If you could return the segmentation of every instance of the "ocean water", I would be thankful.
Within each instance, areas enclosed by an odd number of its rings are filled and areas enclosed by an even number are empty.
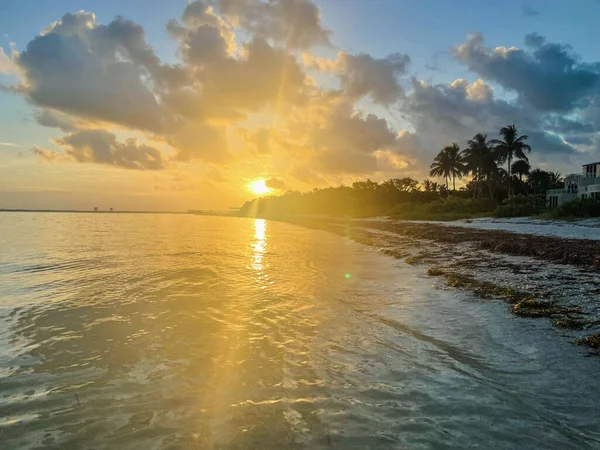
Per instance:
[[[600,448],[600,396],[597,385],[600,359],[573,345],[547,321],[513,317],[503,302],[485,301],[463,291],[447,288],[418,268],[341,237],[288,224],[254,219],[155,214],[0,213],[0,449],[284,449],[493,448],[497,449]]]

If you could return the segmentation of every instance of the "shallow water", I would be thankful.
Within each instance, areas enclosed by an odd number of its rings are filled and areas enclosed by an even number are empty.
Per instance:
[[[0,449],[54,448],[134,449],[193,448],[238,449],[325,448],[600,448],[600,397],[597,392],[600,359],[573,345],[544,321],[515,318],[501,302],[482,300],[464,292],[446,288],[423,270],[336,236],[287,224],[259,220],[178,215],[0,213]]]

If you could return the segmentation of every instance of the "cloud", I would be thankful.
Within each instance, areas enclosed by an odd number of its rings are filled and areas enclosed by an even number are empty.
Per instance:
[[[230,180],[233,174],[285,174],[285,183],[299,182],[322,185],[361,176],[423,176],[434,154],[451,141],[464,145],[476,132],[486,132],[495,137],[500,127],[516,122],[521,132],[529,135],[535,154],[554,161],[580,154],[593,154],[599,142],[595,137],[600,121],[600,63],[584,63],[569,46],[550,43],[536,32],[525,36],[525,49],[486,46],[482,34],[473,33],[450,54],[474,74],[473,79],[461,78],[445,83],[431,84],[410,76],[410,56],[399,52],[384,57],[341,51],[330,59],[311,55],[313,46],[330,45],[330,33],[321,22],[319,7],[311,0],[206,0],[188,2],[180,17],[166,22],[166,30],[176,49],[176,62],[164,63],[148,43],[143,26],[121,17],[100,25],[93,13],[67,14],[32,39],[21,53],[7,57],[22,77],[20,84],[2,89],[22,96],[34,106],[36,123],[61,130],[66,136],[53,140],[62,150],[32,149],[42,159],[55,162],[76,162],[142,170],[178,169],[195,170],[207,183],[222,181],[225,169]],[[129,131],[151,144],[116,137]],[[273,186],[283,181],[273,177]],[[190,185],[178,179],[178,186]]]
[[[330,45],[329,37],[331,32],[323,27],[319,8],[310,0],[215,0],[211,2],[225,18],[242,29],[258,37],[270,39],[291,49],[306,49],[315,45]],[[187,6],[188,17],[194,16],[190,12],[200,13],[205,3],[196,1]]]
[[[268,111],[279,116],[286,125],[282,132],[263,127],[239,133],[254,154],[272,154],[274,150],[287,152],[296,162],[310,161],[311,170],[339,173],[378,170],[378,166],[401,167],[394,154],[397,136],[387,121],[372,114],[365,114],[355,107],[356,100],[366,96],[376,103],[391,104],[403,95],[397,76],[405,74],[409,60],[408,55],[396,54],[378,59],[365,54],[352,55],[342,52],[338,54],[335,72],[343,86],[341,95],[327,93],[307,77],[293,50],[305,50],[314,45],[329,45],[329,31],[322,27],[319,8],[310,0],[216,0],[188,2],[179,21],[172,19],[166,25],[169,35],[176,41],[180,63],[164,65],[146,40],[144,29],[135,22],[119,17],[106,25],[98,23],[93,13],[66,14],[31,41],[16,60],[25,80],[18,89],[38,109],[34,117],[39,124],[60,129],[69,134],[54,141],[63,152],[39,149],[35,152],[45,160],[65,160],[147,170],[163,169],[171,161],[185,163],[197,160],[222,166],[236,158],[230,149],[228,135],[231,125],[244,121],[252,114]],[[175,149],[170,159],[157,149],[130,139],[119,142],[114,134],[104,130],[109,126],[140,132]],[[235,35],[239,30],[244,38]]]
[[[13,59],[6,54],[2,46],[0,46],[0,74],[9,74],[13,73],[17,71],[17,67],[14,62]]]
[[[262,155],[271,154],[271,136],[276,132],[270,128],[260,127],[254,131],[250,131],[242,128],[238,130],[238,135],[246,144],[251,153]]]
[[[313,186],[320,186],[326,184],[326,181],[309,168],[307,164],[299,164],[290,172],[290,176],[299,181],[306,184]]]
[[[558,135],[544,131],[528,131],[529,140],[537,151],[536,156],[542,159],[546,159],[555,155],[561,157],[573,155],[577,153],[573,145],[566,142]]]
[[[191,120],[200,121],[218,120],[231,122],[244,120],[248,114],[264,108],[280,108],[301,101],[308,87],[306,76],[293,55],[267,41],[264,37],[254,35],[238,48],[231,28],[209,10],[204,9],[205,5],[195,2],[187,5],[182,19],[184,26],[173,20],[168,23],[168,31],[178,41],[179,49],[189,77],[189,83],[170,90],[163,95],[165,103],[179,114]]]
[[[598,127],[592,123],[584,121],[582,117],[576,118],[567,118],[560,116],[551,116],[544,118],[544,128],[554,135],[552,142],[556,143],[552,148],[561,148],[565,145],[573,146],[576,145],[593,145]]]
[[[265,184],[268,188],[276,190],[286,190],[287,188],[286,184],[281,180],[277,178],[273,177],[267,180],[266,179]]]
[[[178,149],[175,159],[186,163],[195,159],[213,163],[224,163],[230,160],[232,156],[229,151],[229,145],[226,134],[226,129],[197,123],[188,123],[166,138],[166,142],[170,145]]]
[[[484,47],[484,39],[482,33],[472,33],[463,44],[453,49],[455,58],[484,79],[496,82],[505,88],[517,92],[522,100],[528,102],[541,111],[567,111],[578,105],[583,107],[589,100],[587,96],[598,89],[600,78],[600,64],[584,64],[577,55],[573,53],[569,46],[545,42],[543,38],[536,34],[526,37],[527,44],[535,47],[533,53],[515,48],[497,47],[493,49]]]
[[[55,151],[46,149],[36,146],[34,146],[31,151],[43,160],[47,162],[55,162],[59,160],[70,160],[64,153],[60,153]]]
[[[293,56],[280,49],[273,47],[262,39],[256,38],[242,47],[243,56],[238,59],[228,58],[198,73],[197,77],[202,86],[203,101],[208,105],[219,104],[221,108],[228,108],[242,114],[258,110],[267,106],[277,107],[281,103],[295,103],[301,100],[306,81],[304,73]]]
[[[221,182],[226,181],[226,178],[220,170],[215,167],[213,167],[206,173],[206,177],[210,180],[216,182]]]
[[[419,80],[413,79],[411,87],[400,107],[403,117],[411,123],[415,131],[405,139],[405,150],[397,153],[409,156],[424,171],[435,154],[448,143],[455,142],[464,147],[469,139],[478,132],[487,133],[490,138],[496,138],[499,129],[507,124],[516,123],[521,133],[529,135],[528,143],[533,147],[532,158],[543,160],[551,159],[562,162],[567,158],[576,155],[578,151],[571,142],[565,141],[560,137],[570,127],[574,129],[581,125],[578,121],[564,121],[535,110],[533,107],[496,98],[493,89],[481,80],[470,82],[461,78],[449,83],[432,85]]]
[[[539,11],[538,11],[527,5],[523,5],[521,9],[522,14],[526,17],[535,17],[539,15],[540,14]]]
[[[138,143],[136,139],[131,138],[121,142],[117,141],[116,135],[104,130],[82,130],[54,140],[57,145],[63,148],[63,153],[56,152],[34,147],[33,151],[44,159],[51,161],[55,161],[60,158],[68,159],[80,163],[95,163],[136,170],[160,170],[166,167],[167,161],[162,152],[154,147]]]
[[[526,46],[531,47],[535,49],[539,49],[540,48],[545,44],[546,40],[546,38],[535,32],[533,33],[527,34],[524,41]]]
[[[81,127],[72,116],[53,110],[44,108],[35,112],[34,116],[37,123],[43,126],[57,128],[64,132],[72,132],[77,130]]]
[[[0,142],[0,146],[9,147],[20,147],[20,145],[14,143],[8,142]]]
[[[300,101],[307,86],[305,74],[292,55],[259,37],[253,37],[241,46],[237,55],[232,29],[209,9],[197,2],[188,4],[183,15],[184,26],[170,20],[168,30],[177,41],[184,64],[164,65],[145,40],[145,32],[140,25],[120,17],[106,25],[97,24],[94,13],[66,14],[31,41],[16,60],[24,75],[24,84],[14,88],[40,109],[36,115],[36,122],[70,132],[83,128],[103,128],[108,124],[143,132],[174,147],[177,151],[176,160],[189,161],[196,159],[211,162],[225,162],[231,159],[225,128],[214,121],[231,122],[244,120],[247,115],[268,107],[278,107]]]
[[[79,12],[75,14],[67,14],[30,42],[24,51],[20,53],[16,61],[24,74],[26,95],[32,103],[89,119],[94,119],[113,123],[127,127],[156,132],[164,131],[172,120],[157,100],[154,92],[144,81],[145,77],[159,72],[162,67],[151,49],[145,44],[143,28],[119,17],[106,26],[97,24],[93,13]]]
[[[399,144],[398,135],[386,120],[371,114],[366,114],[357,109],[352,99],[339,95],[324,93],[312,99],[310,103],[294,111],[290,118],[279,131],[282,135],[279,140],[284,142],[290,156],[300,163],[301,169],[297,169],[296,178],[309,179],[312,174],[329,175],[354,174],[368,174],[382,170],[381,163],[389,169],[390,165],[383,154],[400,154],[403,150]]]
[[[398,81],[398,76],[406,73],[407,67],[410,62],[410,57],[404,54],[396,53],[380,59],[374,58],[367,54],[352,55],[342,51],[338,53],[336,60],[329,60],[322,58],[316,58],[307,53],[303,55],[304,65],[322,71],[332,72],[339,77],[343,91],[348,97],[356,99],[368,96],[376,103],[387,104],[393,103],[402,96],[403,90]]]

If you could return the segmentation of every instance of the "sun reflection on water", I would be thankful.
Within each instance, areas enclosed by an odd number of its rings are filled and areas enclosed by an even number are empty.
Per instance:
[[[264,272],[265,269],[264,258],[266,252],[267,242],[266,235],[267,225],[265,219],[255,219],[254,225],[255,227],[255,242],[251,244],[253,251],[253,257],[252,268],[257,272],[256,277],[256,281],[266,287],[268,277]]]

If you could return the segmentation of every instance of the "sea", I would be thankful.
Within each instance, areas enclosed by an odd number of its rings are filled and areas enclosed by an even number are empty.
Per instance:
[[[469,292],[451,288],[427,274],[426,268],[384,255],[376,246],[365,246],[338,235],[279,222],[258,219],[171,214],[125,214],[0,212],[0,449],[16,449],[600,449],[600,358],[569,341],[547,321],[515,317],[504,302],[480,298]]]

